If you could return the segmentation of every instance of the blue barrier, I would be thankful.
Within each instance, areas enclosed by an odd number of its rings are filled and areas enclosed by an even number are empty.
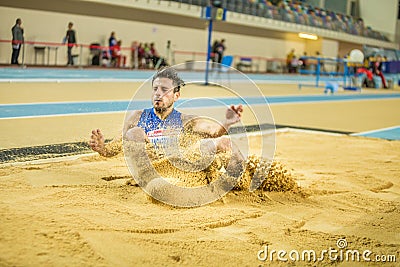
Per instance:
[[[315,83],[314,85],[308,84],[303,84],[299,83],[298,85],[299,91],[303,86],[310,87],[326,87],[326,85],[322,86],[320,84],[322,74],[330,77],[334,76],[339,77],[343,77],[343,82],[345,85],[346,81],[346,67],[344,72],[330,71],[326,71],[320,68],[322,67],[324,62],[332,62],[335,64],[343,64],[345,60],[338,58],[333,58],[311,57],[303,57],[304,60],[309,61],[307,60],[312,60],[316,61],[315,68],[310,70],[304,69],[300,69],[299,73],[302,74],[310,74],[315,75]],[[345,66],[348,64],[344,64]]]

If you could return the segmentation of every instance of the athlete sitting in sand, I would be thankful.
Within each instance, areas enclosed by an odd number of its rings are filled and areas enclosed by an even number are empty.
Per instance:
[[[207,138],[214,138],[214,142],[218,151],[225,151],[230,148],[231,144],[230,139],[224,136],[232,125],[240,121],[243,110],[242,105],[234,106],[230,106],[226,112],[226,119],[222,124],[211,120],[181,113],[174,108],[174,103],[180,98],[180,89],[184,84],[183,80],[179,77],[175,69],[171,68],[166,68],[158,71],[153,78],[152,84],[153,88],[152,97],[153,108],[133,111],[131,115],[127,117],[127,121],[124,125],[123,134],[123,138],[127,140],[141,142],[151,142],[155,144],[161,139],[163,130],[178,129],[184,129],[187,125],[193,133],[197,133]],[[104,141],[104,137],[99,128],[92,131],[91,139],[89,143],[91,148],[102,156],[107,157],[115,156],[120,151],[110,148]]]
[[[153,78],[152,83],[152,100],[153,108],[133,111],[127,118],[123,129],[122,138],[126,141],[133,141],[137,143],[142,143],[153,144],[156,149],[163,146],[168,138],[171,138],[171,132],[178,130],[178,133],[187,132],[201,136],[202,145],[206,143],[210,150],[216,153],[222,152],[226,152],[230,153],[230,166],[235,166],[230,174],[237,177],[244,170],[242,164],[236,164],[243,161],[243,157],[239,151],[230,140],[229,136],[224,136],[232,125],[240,121],[242,115],[243,109],[242,105],[235,106],[233,105],[226,110],[225,121],[220,123],[210,119],[184,114],[174,109],[174,103],[180,98],[180,89],[184,84],[183,80],[179,77],[175,69],[171,68],[166,68],[158,71]],[[115,149],[116,140],[105,145],[103,133],[98,129],[92,131],[91,139],[89,143],[91,148],[102,156],[109,157],[113,156],[119,153],[121,149]],[[179,148],[172,148],[176,150]]]
[[[211,199],[215,200],[226,191],[226,180],[229,187],[236,186],[241,189],[245,188],[251,190],[259,186],[268,191],[287,191],[296,188],[296,184],[288,171],[278,163],[265,160],[256,156],[248,158],[246,163],[237,147],[231,141],[229,136],[224,136],[232,125],[240,121],[243,110],[242,106],[230,106],[226,111],[224,122],[220,123],[213,120],[180,113],[174,107],[174,103],[180,98],[180,89],[184,84],[173,68],[167,68],[158,71],[153,78],[152,83],[153,90],[152,95],[153,108],[133,111],[127,118],[123,129],[122,138],[129,143],[138,144],[143,149],[136,153],[128,150],[128,157],[134,161],[141,159],[151,159],[151,165],[155,168],[161,165],[161,172],[152,176],[145,170],[137,175],[140,184],[153,198],[163,202],[179,206],[186,206],[209,203]],[[171,147],[164,149],[164,145],[171,137],[172,130],[176,130],[184,136],[187,131],[190,140],[194,133],[201,139],[194,138],[194,145],[206,144],[206,152],[210,151],[209,146],[214,154],[221,152],[217,155],[227,156],[227,161],[220,162],[226,171],[226,176],[216,175],[224,178],[216,180],[221,182],[209,190],[197,191],[197,194],[192,191],[179,190],[175,187],[165,182],[163,178],[158,177],[174,178],[183,173],[183,186],[195,186],[207,184],[212,186],[214,179],[207,176],[200,184],[192,183],[194,176],[200,173],[213,173],[207,166],[214,170],[212,164],[205,165],[207,168],[195,168],[195,170],[186,168],[180,173],[176,165],[167,160],[160,163],[157,159],[152,158],[147,148],[151,146],[152,150],[170,151]],[[90,143],[91,148],[102,156],[110,157],[115,155],[122,151],[121,138],[116,139],[109,143],[105,144],[103,135],[99,129],[92,131]],[[267,180],[269,166],[275,170],[271,174],[272,179]],[[256,176],[255,187],[251,187],[252,176]],[[189,152],[199,149],[189,144]],[[187,163],[191,164],[184,155],[181,159]],[[171,150],[178,150],[177,143],[171,142],[176,145]],[[236,181],[232,181],[228,177],[240,178]],[[202,158],[208,153],[200,153]],[[187,172],[193,174],[187,176]]]

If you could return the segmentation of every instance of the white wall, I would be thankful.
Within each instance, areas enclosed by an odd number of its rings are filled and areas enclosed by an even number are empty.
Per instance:
[[[362,50],[363,49],[362,45],[357,45],[349,43],[347,43],[343,42],[339,44],[339,48],[338,55],[341,57],[343,57],[351,52],[351,50],[356,49]]]
[[[172,41],[172,50],[200,51],[205,53],[207,46],[207,23],[204,21],[204,29],[194,29],[187,27],[181,27],[125,20],[51,12],[16,8],[0,7],[0,24],[5,26],[0,28],[0,40],[11,40],[11,28],[14,24],[17,17],[21,18],[23,22],[22,26],[25,30],[25,40],[28,41],[61,43],[67,29],[68,22],[72,21],[77,34],[78,43],[87,44],[94,42],[99,42],[104,45],[108,45],[108,38],[111,31],[115,31],[118,39],[122,39],[122,47],[130,47],[132,41],[155,42],[160,54],[165,55],[167,39]],[[261,37],[216,31],[213,35],[213,39],[226,39],[227,54],[250,56],[285,58],[290,49],[295,48],[299,53],[304,50],[305,41],[290,33],[282,34],[280,39],[274,38]],[[11,45],[7,43],[0,43],[0,63],[9,63],[11,55]],[[33,63],[34,59],[33,45],[26,45],[25,62],[28,64]],[[66,65],[66,46],[58,48],[58,65]],[[82,64],[86,65],[89,59],[89,48],[83,48]],[[191,55],[176,55],[176,64],[192,58]],[[54,51],[50,53],[50,64],[54,64]],[[205,57],[201,57],[196,60],[205,60]],[[75,53],[79,53],[79,49],[75,48]],[[41,56],[37,59],[41,63]],[[124,52],[129,55],[129,50]]]
[[[171,14],[151,13],[160,22],[164,18],[165,23],[158,23],[134,21],[137,16],[142,15],[154,20],[152,16],[147,16],[148,12],[136,11],[136,16],[131,16],[130,9],[122,15],[124,8],[115,9],[118,14],[112,13],[108,16],[99,11],[98,16],[85,14],[96,14],[84,10],[83,15],[10,7],[0,6],[0,40],[11,40],[11,29],[17,17],[22,17],[26,41],[39,41],[60,43],[65,33],[68,22],[73,21],[77,34],[78,42],[87,45],[93,42],[99,42],[107,46],[107,40],[111,31],[116,31],[118,39],[122,39],[124,47],[130,47],[132,41],[155,42],[160,53],[165,55],[167,39],[172,41],[172,50],[181,50],[206,52],[207,28],[207,21],[201,22],[198,17],[187,20],[181,16],[175,16],[175,23],[170,25],[167,20],[171,20]],[[238,15],[236,20],[232,17],[232,23],[216,24],[213,39],[226,38],[227,53],[232,55],[255,56],[270,58],[285,58],[288,52],[294,48],[299,56],[305,51],[310,55],[314,55],[317,50],[321,51],[324,55],[337,54],[340,41],[331,42],[332,36],[325,42],[323,37],[316,43],[310,43],[297,37],[296,33],[286,32],[258,27],[260,23],[269,23],[271,27],[276,24],[285,24],[280,22],[272,21],[258,22],[261,20],[245,15]],[[9,43],[0,43],[0,63],[10,63],[11,47]],[[25,62],[30,65],[34,60],[33,46],[26,45]],[[66,47],[62,46],[58,50],[57,62],[61,65],[66,64]],[[89,48],[84,48],[80,58],[85,66],[89,60]],[[90,9],[91,7],[77,1],[69,10]],[[191,55],[176,54],[176,64],[193,58]],[[41,8],[45,8],[52,3],[59,7],[63,2],[47,2],[43,0],[34,2],[42,4]],[[396,0],[385,0],[383,6],[389,10],[388,2],[392,3]],[[54,51],[50,52],[50,64],[54,63]],[[198,56],[195,60],[204,60],[206,56]],[[375,0],[362,0],[368,5]],[[374,40],[369,39],[363,43],[369,42],[371,46]],[[101,11],[108,11],[108,7],[103,6]],[[389,22],[386,26],[388,32],[391,27]],[[129,63],[130,51],[126,51]],[[297,30],[305,30],[297,26]],[[387,16],[395,18],[393,14]],[[389,8],[394,12],[395,8]],[[392,32],[394,36],[395,27]]]
[[[165,54],[165,48],[167,40],[171,40],[173,44],[173,48],[180,49],[204,50],[206,46],[205,40],[206,30],[195,30],[188,28],[162,25],[115,19],[99,18],[88,16],[41,11],[0,7],[0,24],[8,26],[0,28],[0,39],[11,40],[11,29],[17,17],[22,18],[26,41],[56,42],[60,43],[65,35],[69,21],[74,22],[74,28],[77,34],[78,43],[87,44],[94,42],[99,42],[103,45],[108,45],[108,39],[111,31],[115,31],[118,39],[122,39],[122,47],[130,47],[132,41],[138,40],[144,42],[155,42],[161,54]],[[11,54],[11,46],[2,44],[1,49],[0,62],[5,63],[9,61],[9,55],[4,55],[9,51]],[[58,63],[62,62],[66,63],[66,47],[60,47],[58,54]],[[27,63],[33,62],[34,55],[32,46],[27,45],[26,58]],[[87,61],[89,51],[88,47],[83,49],[85,61]],[[51,55],[51,63],[54,59],[54,55]]]
[[[332,40],[324,39],[323,41],[322,39],[321,51],[324,56],[329,57],[337,57],[339,52],[339,42],[334,40]]]
[[[381,31],[389,37],[393,41],[395,37],[396,31],[397,18],[398,6],[398,0],[359,0],[360,4],[360,17],[362,17],[366,26],[372,26],[373,30]]]

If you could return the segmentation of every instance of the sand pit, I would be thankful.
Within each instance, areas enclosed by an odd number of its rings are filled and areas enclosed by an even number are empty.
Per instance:
[[[231,190],[240,190],[251,191],[258,190],[272,192],[301,192],[290,172],[282,163],[273,160],[269,161],[255,154],[246,157],[241,153],[232,153],[232,149],[237,152],[235,140],[247,141],[244,135],[225,137],[222,141],[231,148],[227,151],[217,150],[215,139],[209,138],[203,134],[195,133],[190,130],[186,130],[181,133],[172,133],[166,137],[165,141],[156,145],[151,143],[133,142],[127,140],[114,142],[106,145],[107,154],[115,154],[120,150],[124,151],[125,159],[136,183],[141,187],[155,200],[176,207],[196,207],[211,203],[219,199]],[[249,136],[249,145],[260,139],[260,135]],[[258,143],[255,148],[250,149],[260,151],[264,148]]]
[[[273,263],[259,260],[256,255],[267,246],[269,250],[301,251],[312,250],[318,253],[331,247],[337,249],[337,240],[347,241],[347,249],[372,251],[371,258],[377,255],[396,256],[398,265],[400,244],[400,189],[399,185],[400,161],[400,142],[357,137],[291,132],[277,134],[276,161],[284,163],[292,177],[305,193],[234,190],[215,203],[197,208],[178,208],[152,203],[139,187],[125,184],[131,178],[122,156],[109,159],[93,156],[63,162],[2,167],[0,171],[0,266],[139,266],[169,266],[179,264],[186,266],[237,266],[282,265],[275,255]],[[326,258],[321,262],[300,261],[295,264],[301,266],[307,265],[330,266],[341,262],[334,263]],[[356,263],[343,261],[343,266],[366,266],[365,262]],[[384,266],[397,266],[388,261]]]

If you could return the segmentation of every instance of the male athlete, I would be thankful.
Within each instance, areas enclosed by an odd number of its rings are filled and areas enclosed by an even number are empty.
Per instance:
[[[174,108],[174,103],[180,98],[180,89],[184,84],[183,80],[179,77],[175,69],[171,68],[166,68],[158,71],[153,78],[152,83],[153,90],[152,97],[153,108],[133,111],[128,117],[123,129],[123,137],[125,140],[141,142],[151,142],[156,143],[162,136],[163,131],[171,132],[171,129],[184,129],[186,124],[193,133],[198,133],[207,138],[214,138],[217,150],[226,151],[230,145],[230,141],[228,137],[223,137],[232,125],[240,121],[243,110],[242,105],[234,106],[230,106],[226,111],[225,121],[221,123],[195,116],[181,113]],[[109,148],[107,144],[105,144],[103,135],[99,129],[92,131],[91,139],[89,143],[91,148],[102,156],[111,157],[115,155],[119,152]]]
[[[243,171],[243,157],[237,147],[233,144],[228,136],[224,136],[232,125],[240,121],[243,110],[242,105],[235,106],[231,106],[226,110],[225,121],[221,123],[208,119],[191,115],[184,114],[174,109],[174,103],[180,98],[180,89],[184,84],[183,80],[179,77],[175,69],[171,68],[165,68],[158,71],[153,78],[152,83],[152,101],[153,107],[146,109],[133,111],[127,118],[123,129],[122,138],[126,141],[132,141],[139,144],[152,143],[156,150],[160,148],[172,138],[173,140],[174,132],[178,134],[187,131],[197,134],[204,138],[203,143],[216,153],[223,152],[229,152],[231,155],[229,165],[231,169],[226,169],[228,174],[238,178]],[[112,142],[105,144],[103,135],[99,129],[92,131],[91,139],[89,143],[91,148],[102,156],[109,157],[116,155],[121,151],[114,148]],[[138,153],[132,155],[139,157],[144,154]],[[173,150],[179,150],[176,146]]]

